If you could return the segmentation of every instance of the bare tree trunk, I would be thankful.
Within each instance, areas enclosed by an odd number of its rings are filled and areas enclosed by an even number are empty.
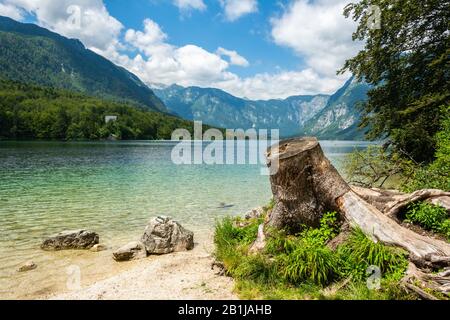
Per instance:
[[[418,192],[410,196],[395,192],[371,190],[372,194],[365,189],[358,190],[364,195],[365,200],[347,184],[325,156],[316,138],[297,138],[281,142],[277,148],[268,149],[268,162],[279,160],[279,171],[271,177],[272,192],[275,200],[275,205],[267,220],[269,226],[285,229],[291,232],[297,232],[303,225],[312,226],[317,226],[323,214],[331,210],[340,212],[342,218],[355,227],[359,228],[368,236],[375,241],[380,241],[388,245],[402,247],[410,253],[410,259],[418,265],[450,265],[450,244],[445,242],[420,235],[398,224],[392,217],[399,210],[410,202],[435,197],[448,197],[450,193],[435,190]],[[370,197],[375,198],[371,201],[374,205],[368,202]],[[379,193],[384,199],[374,196]],[[387,199],[392,201],[383,201]]]

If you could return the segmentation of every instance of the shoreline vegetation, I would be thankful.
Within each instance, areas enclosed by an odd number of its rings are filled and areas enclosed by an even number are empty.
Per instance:
[[[170,139],[173,131],[180,128],[187,129],[192,135],[194,131],[194,123],[175,116],[154,111],[145,106],[132,102],[121,102],[93,97],[60,89],[30,85],[12,81],[0,79],[0,138],[7,140],[58,140],[62,141],[97,140],[153,140]],[[108,122],[104,121],[106,116],[116,116],[118,120]],[[204,124],[204,130],[213,128]]]
[[[447,263],[422,265],[422,271],[417,272],[415,257],[398,246],[386,245],[381,241],[375,242],[357,227],[349,225],[341,213],[323,212],[318,226],[301,225],[300,231],[292,232],[287,229],[274,228],[268,223],[275,205],[273,200],[269,205],[256,211],[260,215],[243,217],[229,217],[217,223],[215,234],[215,256],[224,273],[236,279],[236,293],[243,299],[355,299],[359,300],[382,299],[450,299],[448,288],[450,270]],[[363,190],[374,191],[365,200],[380,201],[384,198],[400,196],[403,206],[392,219],[402,227],[424,236],[428,239],[435,239],[450,246],[450,227],[449,206],[443,207],[436,197],[407,197],[399,191],[381,189],[386,183],[402,191],[420,195],[420,189],[435,189],[450,190],[450,152],[450,112],[446,111],[436,138],[437,148],[434,161],[427,164],[420,164],[396,154],[394,150],[381,147],[370,147],[365,151],[357,151],[348,155],[345,168],[346,175]],[[265,244],[262,250],[253,251],[258,239],[260,226],[265,226]],[[427,285],[439,276],[444,287]],[[449,193],[442,193],[444,202],[450,200]]]

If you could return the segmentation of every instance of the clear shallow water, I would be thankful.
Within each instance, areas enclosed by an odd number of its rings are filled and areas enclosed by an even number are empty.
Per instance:
[[[199,165],[179,166],[172,164],[171,155],[174,142],[81,142],[67,143],[53,142],[0,142],[0,253],[0,298],[19,298],[36,297],[65,289],[67,266],[78,265],[82,271],[82,286],[118,272],[128,265],[115,263],[111,258],[111,251],[96,253],[75,251],[51,253],[40,251],[39,246],[43,238],[63,230],[85,228],[98,232],[102,243],[115,248],[139,237],[150,217],[163,214],[176,218],[179,222],[196,232],[196,237],[201,238],[212,231],[215,220],[224,216],[244,213],[250,209],[267,203],[271,196],[269,178],[260,174],[260,165]],[[327,156],[339,168],[343,156],[357,148],[366,148],[367,142],[323,141],[322,146]],[[18,266],[31,259],[38,264],[38,269],[27,273],[16,273]]]

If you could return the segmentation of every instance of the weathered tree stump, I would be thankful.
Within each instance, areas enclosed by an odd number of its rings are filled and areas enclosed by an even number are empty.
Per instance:
[[[270,177],[272,189],[275,201],[275,206],[270,216],[269,224],[274,227],[288,229],[293,232],[298,231],[302,225],[313,226],[317,227],[324,212],[339,210],[335,200],[351,189],[325,156],[316,138],[299,138],[284,141],[274,148],[270,148],[267,155],[269,162],[278,161],[278,171]]]
[[[358,191],[366,196],[364,200],[348,185],[325,156],[317,139],[313,138],[296,138],[280,142],[277,146],[269,149],[267,154],[269,167],[273,161],[278,161],[279,171],[270,177],[275,205],[267,219],[266,225],[295,233],[305,225],[314,227],[318,225],[323,214],[330,210],[340,212],[341,218],[352,226],[360,228],[366,235],[376,242],[380,241],[388,245],[402,247],[410,253],[410,260],[418,265],[437,266],[446,266],[450,264],[450,243],[420,235],[400,225],[391,215],[396,212],[410,201],[427,200],[427,196],[432,197],[449,197],[450,193],[437,190],[427,190],[423,192],[417,192],[415,196],[410,197],[394,192],[384,192],[385,199],[396,199],[398,203],[392,202],[384,206],[381,198],[374,197],[374,201],[369,201],[368,192]],[[253,249],[262,247],[261,231],[257,243]],[[381,212],[381,208],[385,208],[385,212]]]

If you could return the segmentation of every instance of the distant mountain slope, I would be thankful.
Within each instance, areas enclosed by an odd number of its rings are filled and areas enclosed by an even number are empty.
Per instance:
[[[95,140],[112,138],[125,140],[144,139],[170,139],[173,131],[180,128],[187,129],[192,135],[194,127],[193,122],[159,112],[153,111],[136,104],[124,103],[101,99],[70,91],[19,83],[0,79],[0,139],[46,139],[69,140]],[[117,116],[116,120],[105,122],[106,116]],[[210,129],[206,125],[203,130]]]
[[[326,106],[329,96],[324,95],[310,96],[296,96],[283,100],[254,101],[238,98],[218,89],[193,87],[184,88],[176,85],[163,89],[154,89],[155,93],[163,100],[169,110],[186,119],[193,120],[200,120],[207,124],[224,128],[235,129],[239,128],[246,129],[252,128],[261,129],[280,129],[280,134],[285,137],[299,134],[304,123],[310,119]]]
[[[134,75],[84,47],[80,41],[66,38],[50,31],[32,24],[24,24],[5,17],[0,17],[0,74],[2,78],[38,85],[54,87],[77,91],[104,98],[111,98],[117,100],[131,100],[144,105],[155,111],[168,112],[161,100],[154,95],[153,91],[142,82]]]
[[[305,123],[303,131],[304,135],[310,135],[317,136],[323,139],[363,139],[365,131],[358,128],[361,116],[357,107],[359,103],[363,102],[367,100],[367,94],[370,89],[369,85],[365,83],[361,83],[352,78],[339,90],[330,98],[326,107]]]

